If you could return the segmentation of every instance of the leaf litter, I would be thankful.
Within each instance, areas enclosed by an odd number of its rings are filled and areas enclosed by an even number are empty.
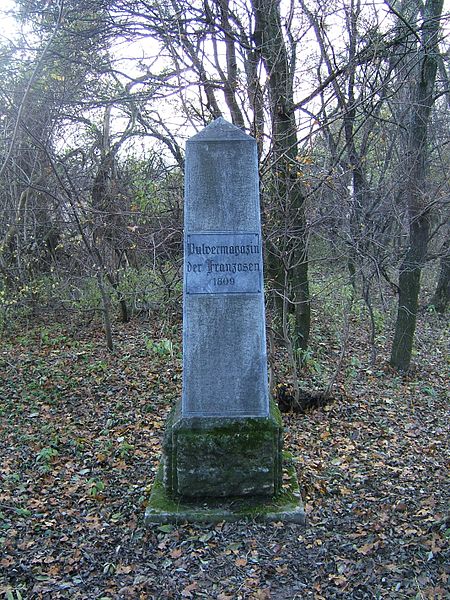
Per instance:
[[[114,354],[105,351],[102,331],[93,329],[73,335],[69,327],[56,346],[43,343],[38,327],[19,336],[5,336],[0,354],[0,594],[9,599],[90,599],[213,598],[217,599],[370,598],[415,598],[438,599],[447,597],[450,525],[448,510],[448,407],[445,347],[430,355],[423,345],[417,358],[421,368],[411,376],[401,377],[384,366],[381,353],[377,367],[359,369],[356,375],[340,383],[343,392],[338,401],[301,414],[284,413],[285,447],[295,456],[308,520],[307,526],[249,522],[143,527],[144,510],[159,459],[166,415],[181,392],[180,356],[151,353],[142,330],[149,334],[150,325],[131,324],[116,327],[117,348]],[[443,325],[434,318],[427,330]]]

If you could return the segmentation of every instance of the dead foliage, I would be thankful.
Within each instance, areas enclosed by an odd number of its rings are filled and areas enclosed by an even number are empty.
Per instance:
[[[349,355],[361,357],[356,369],[345,372],[339,383],[340,399],[298,412],[285,413],[285,445],[296,458],[308,519],[307,526],[252,523],[142,527],[145,505],[159,459],[161,438],[167,412],[181,391],[179,331],[163,332],[155,326],[130,324],[116,328],[116,353],[106,352],[101,330],[78,332],[54,324],[4,338],[0,355],[0,594],[9,599],[126,599],[177,598],[251,599],[410,598],[443,599],[449,586],[445,563],[448,552],[448,410],[445,344],[437,330],[443,326],[431,317],[422,327],[417,372],[405,378],[386,369],[381,352],[378,365],[369,367],[356,339]]]

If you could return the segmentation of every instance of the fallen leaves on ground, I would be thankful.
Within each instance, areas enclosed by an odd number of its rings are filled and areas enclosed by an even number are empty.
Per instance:
[[[449,576],[445,569],[450,529],[448,518],[448,400],[446,396],[445,349],[436,342],[432,355],[424,345],[417,358],[421,368],[413,375],[405,378],[389,371],[380,357],[378,366],[364,367],[365,356],[356,343],[351,352],[360,356],[360,369],[340,384],[345,392],[340,400],[304,414],[285,414],[285,446],[298,460],[298,472],[308,518],[307,526],[252,523],[142,526],[145,506],[160,456],[166,414],[181,392],[181,370],[179,356],[150,352],[146,340],[152,332],[149,325],[136,324],[118,327],[115,354],[106,352],[101,330],[70,331],[62,326],[47,326],[45,339],[40,328],[4,339],[0,354],[0,593],[10,599],[175,598],[253,599],[334,598],[406,598],[445,599]],[[433,336],[433,328],[443,324],[426,322],[423,334]]]

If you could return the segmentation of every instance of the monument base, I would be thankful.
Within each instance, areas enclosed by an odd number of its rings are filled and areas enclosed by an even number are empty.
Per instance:
[[[213,523],[225,521],[251,520],[268,521],[279,521],[287,523],[305,524],[305,514],[302,502],[294,462],[285,455],[283,463],[283,484],[277,495],[273,499],[250,498],[236,498],[199,500],[195,502],[176,500],[167,493],[163,480],[164,464],[160,465],[153,487],[145,515],[145,524],[178,524],[186,522],[200,522]]]
[[[272,401],[269,417],[251,417],[239,418],[217,417],[182,417],[180,402],[168,417],[163,446],[163,483],[167,494],[171,497],[189,501],[199,498],[262,497],[271,498],[281,490],[282,474],[282,420],[277,406]]]

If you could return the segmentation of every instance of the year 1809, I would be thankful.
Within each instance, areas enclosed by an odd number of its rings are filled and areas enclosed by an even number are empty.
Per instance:
[[[234,285],[235,283],[235,278],[231,277],[219,277],[217,278],[213,278],[214,285],[220,286],[225,285]]]

